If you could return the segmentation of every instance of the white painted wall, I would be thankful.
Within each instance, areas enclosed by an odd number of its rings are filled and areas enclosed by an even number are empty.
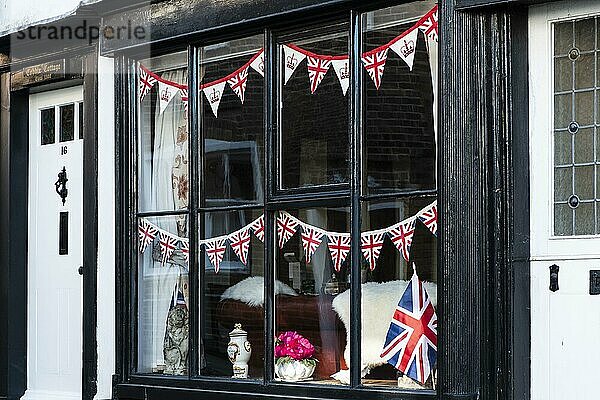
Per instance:
[[[97,313],[98,367],[98,390],[95,399],[99,400],[112,398],[112,377],[114,373],[115,359],[115,202],[114,136],[114,68],[113,59],[99,56],[98,67],[98,212],[98,272],[97,276],[98,292]]]

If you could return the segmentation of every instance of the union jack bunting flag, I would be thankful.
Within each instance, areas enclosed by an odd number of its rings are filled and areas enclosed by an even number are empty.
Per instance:
[[[420,25],[419,24],[419,29],[424,32],[425,36],[429,39],[433,40],[438,41],[438,7],[437,5],[424,16]]]
[[[392,319],[380,357],[414,380],[423,384],[427,381],[436,362],[437,354],[437,316],[426,289],[414,272],[412,278],[401,297]]]
[[[328,247],[332,258],[333,266],[336,272],[340,272],[342,264],[345,260],[351,248],[351,239],[350,234],[344,233],[338,234],[329,232],[327,233],[328,243]]]
[[[180,88],[180,92],[181,100],[184,106],[184,110],[186,114],[188,111],[188,89],[186,88]]]
[[[139,250],[142,254],[144,252],[148,245],[154,241],[158,233],[158,229],[144,219],[140,219],[138,228],[139,244]]]
[[[171,257],[173,253],[177,246],[178,239],[171,235],[166,232],[160,232],[159,238],[159,242],[161,253],[161,263],[164,265]]]
[[[144,66],[140,65],[139,68],[139,93],[140,101],[142,101],[157,81],[156,79]]]
[[[250,224],[250,227],[254,233],[255,236],[262,242],[264,242],[264,215],[262,215],[259,217]]]
[[[220,264],[223,260],[226,249],[225,243],[227,239],[225,238],[219,238],[204,242],[205,246],[205,250],[208,257],[215,270],[215,273],[218,273],[220,268]]]
[[[262,76],[264,77],[264,50],[261,49],[260,52],[255,55],[251,61],[250,60],[249,66],[257,72]]]
[[[437,200],[420,213],[418,215],[419,220],[430,230],[433,235],[437,236],[437,215],[438,217],[437,208]]]
[[[387,47],[379,51],[364,53],[361,59],[363,63],[366,70],[373,81],[377,89],[379,89],[381,82],[384,70],[385,65],[387,58],[388,49]]]
[[[243,264],[247,266],[247,260],[251,237],[250,236],[250,227],[244,227],[244,228],[235,232],[228,236],[228,239],[233,250]]]
[[[281,249],[285,244],[296,232],[296,230],[299,225],[299,221],[292,216],[286,212],[280,212],[277,218],[277,222],[278,244]]]
[[[309,263],[313,254],[321,243],[325,232],[317,230],[312,227],[308,225],[303,224],[302,227],[301,240],[302,238],[302,244],[305,256],[305,262]]]
[[[314,93],[328,71],[331,65],[331,60],[309,56],[307,58],[307,64],[309,76],[311,87],[311,93]]]
[[[412,218],[406,222],[402,222],[392,226],[388,232],[392,242],[407,262],[409,261],[410,251],[411,244],[415,229],[415,225],[416,219]]]
[[[248,73],[249,63],[235,73],[229,80],[228,78],[227,82],[231,88],[241,100],[242,104],[244,103],[244,96],[246,88]]]
[[[189,240],[185,239],[180,239],[180,249],[183,254],[187,264],[189,264]]]
[[[371,271],[375,269],[377,260],[379,257],[385,236],[385,232],[371,231],[373,232],[365,232],[361,234],[361,250],[365,259],[368,263]]]

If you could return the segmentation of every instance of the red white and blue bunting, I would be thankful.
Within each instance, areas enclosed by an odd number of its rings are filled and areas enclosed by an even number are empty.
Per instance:
[[[365,69],[378,90],[381,85],[389,49],[399,56],[408,66],[412,71],[418,35],[421,31],[427,40],[438,42],[438,6],[436,5],[410,28],[384,45],[362,54],[361,60]],[[333,69],[338,79],[343,95],[346,95],[349,85],[349,55],[324,55],[311,52],[293,44],[289,43],[281,46],[284,70],[284,84],[286,84],[304,60],[307,60],[307,69],[311,93],[315,92],[329,70]],[[242,66],[228,75],[220,79],[202,84],[200,88],[211,107],[216,119],[218,116],[218,109],[227,84],[244,104],[249,67],[264,77],[264,52],[262,48]],[[141,103],[157,82],[159,89],[159,110],[162,114],[169,103],[179,93],[187,111],[188,86],[161,78],[141,64],[138,65],[139,99]]]
[[[315,252],[322,243],[326,241],[335,271],[339,272],[351,249],[351,238],[349,233],[331,232],[306,223],[284,211],[280,211],[276,217],[277,242],[281,249],[296,233],[300,232],[305,261],[309,264]],[[437,236],[437,201],[434,201],[414,215],[400,222],[385,228],[361,233],[361,251],[371,271],[375,269],[385,239],[387,236],[405,260],[409,261],[412,242],[418,220],[434,235]],[[216,273],[218,273],[226,251],[228,243],[235,254],[244,265],[248,265],[248,256],[252,234],[264,243],[264,216],[263,214],[245,226],[229,234],[207,239],[199,240],[199,247],[204,246],[206,254]],[[161,261],[163,265],[170,260],[175,250],[181,251],[189,264],[189,239],[176,236],[141,218],[138,225],[139,250],[142,254],[149,244],[154,242],[157,238],[161,253]]]

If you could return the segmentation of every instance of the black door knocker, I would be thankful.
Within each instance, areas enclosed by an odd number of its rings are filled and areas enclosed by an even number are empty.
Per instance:
[[[58,179],[55,183],[55,189],[57,194],[61,197],[63,206],[65,205],[66,198],[68,194],[68,190],[66,186],[67,180],[68,182],[66,168],[63,166],[62,170],[58,173]]]

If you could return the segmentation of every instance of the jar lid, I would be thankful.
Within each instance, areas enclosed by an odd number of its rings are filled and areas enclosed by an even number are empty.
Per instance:
[[[242,325],[240,323],[236,323],[234,326],[234,328],[229,334],[230,337],[235,337],[247,335],[247,332],[242,329]]]

